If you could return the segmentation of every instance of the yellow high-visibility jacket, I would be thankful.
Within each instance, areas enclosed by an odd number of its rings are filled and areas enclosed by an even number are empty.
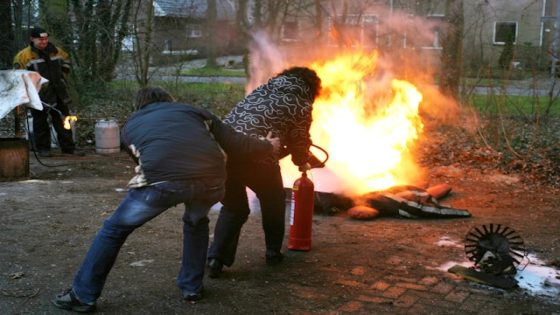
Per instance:
[[[47,46],[44,50],[39,50],[30,43],[30,45],[18,52],[14,58],[13,64],[15,69],[22,69],[39,72],[45,78],[49,80],[48,84],[43,85],[39,93],[42,101],[52,104],[56,103],[58,98],[67,103],[71,102],[69,96],[67,89],[67,85],[64,74],[69,72],[70,66],[69,55],[62,49],[50,43]]]

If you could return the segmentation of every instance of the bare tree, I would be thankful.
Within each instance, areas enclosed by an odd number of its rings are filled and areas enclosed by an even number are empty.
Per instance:
[[[133,50],[132,57],[136,71],[135,72],[137,82],[143,87],[148,85],[150,77],[149,69],[152,44],[153,24],[154,15],[153,0],[148,0],[143,2],[140,0],[134,10],[134,17],[132,21],[135,27],[133,31],[134,39],[134,44],[135,46]]]
[[[217,18],[217,9],[216,0],[207,0],[207,17],[206,21],[207,25],[207,58],[206,67],[211,68],[217,68],[217,49],[216,44]]]
[[[463,28],[464,28],[463,5],[463,0],[446,0],[445,14],[448,27],[442,37],[441,74],[441,88],[443,93],[456,98],[458,96],[459,86],[462,75]]]
[[[128,34],[128,21],[132,5],[132,0],[68,0],[66,16],[71,16],[72,51],[75,61],[77,72],[80,78],[85,81],[110,81],[113,77],[113,72],[120,56],[123,38]]]
[[[14,41],[14,30],[12,29],[11,0],[0,0],[0,69],[8,69],[12,67],[11,62],[15,52]]]
[[[315,24],[316,34],[316,38],[318,39],[322,39],[323,35],[323,18],[324,20],[323,12],[323,8],[321,4],[321,0],[315,0],[314,3],[315,21],[314,26]]]
[[[260,30],[264,30],[275,39],[278,39],[280,31],[281,21],[284,19],[291,4],[290,1],[282,0],[283,1],[271,0],[254,0],[254,8],[252,17],[253,23],[251,26],[251,31]]]
[[[34,5],[33,0],[11,0],[11,7],[12,11],[11,20],[12,24],[10,26],[11,28],[13,24],[14,48],[15,52],[28,44],[29,36],[27,30],[31,26],[32,20],[36,10]]]
[[[40,25],[48,30],[50,34],[58,43],[64,47],[71,47],[73,40],[73,35],[70,26],[70,22],[68,12],[67,0],[39,0],[39,12],[41,13],[39,21]]]

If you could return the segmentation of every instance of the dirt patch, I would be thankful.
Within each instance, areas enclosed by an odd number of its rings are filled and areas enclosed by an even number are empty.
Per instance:
[[[437,245],[442,238],[459,244],[472,226],[489,223],[502,223],[514,229],[522,236],[529,251],[550,265],[558,264],[560,257],[560,226],[557,189],[524,182],[516,175],[504,174],[492,169],[479,169],[456,164],[435,167],[428,180],[431,184],[448,183],[454,190],[443,204],[469,210],[473,218],[445,220],[414,220],[388,217],[367,221],[352,220],[343,212],[334,216],[314,215],[313,248],[310,252],[286,251],[286,261],[279,266],[269,267],[264,262],[264,241],[259,215],[252,215],[243,230],[236,262],[221,279],[205,279],[205,299],[195,305],[182,302],[174,281],[180,265],[182,232],[181,208],[172,208],[133,233],[125,244],[109,277],[99,304],[99,312],[110,314],[176,314],[180,313],[223,314],[245,314],[374,313],[454,313],[458,308],[464,313],[535,313],[550,314],[558,311],[557,298],[532,296],[520,289],[508,292],[472,283],[437,269],[448,261],[465,261],[463,248]],[[102,156],[91,151],[84,157],[60,156],[42,160],[43,166],[31,155],[31,180],[0,182],[0,280],[0,312],[4,314],[64,314],[49,303],[57,292],[68,287],[97,230],[125,195],[126,184],[132,175],[134,165],[125,154]],[[216,212],[211,213],[211,229],[216,220]]]

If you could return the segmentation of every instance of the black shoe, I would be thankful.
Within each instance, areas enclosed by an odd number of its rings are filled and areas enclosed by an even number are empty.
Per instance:
[[[195,302],[201,300],[203,296],[202,291],[202,290],[199,292],[192,293],[184,292],[183,293],[183,300],[190,302]]]
[[[284,256],[280,251],[272,250],[267,250],[266,253],[266,263],[271,266],[280,264],[283,260]]]
[[[217,278],[221,275],[223,267],[223,263],[218,260],[219,259],[214,258],[210,258],[208,261],[207,265],[208,269],[208,274],[210,278]]]
[[[81,303],[75,295],[71,288],[57,295],[55,299],[51,301],[55,306],[62,309],[76,311],[74,312],[86,313],[95,311],[96,307],[96,303]]]
[[[38,155],[41,157],[52,157],[52,155],[50,151],[42,150],[38,152]]]

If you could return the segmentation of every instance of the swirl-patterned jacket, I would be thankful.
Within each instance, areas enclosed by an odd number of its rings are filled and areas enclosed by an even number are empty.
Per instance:
[[[309,149],[311,142],[309,131],[312,120],[312,106],[314,98],[308,86],[305,81],[297,77],[281,75],[271,79],[265,84],[261,85],[239,102],[224,119],[225,123],[231,126],[236,130],[257,137],[264,137],[271,131],[280,138],[287,154],[291,154],[292,162],[298,166],[307,163]],[[271,154],[265,158],[258,159],[259,163],[277,164],[279,157]]]

